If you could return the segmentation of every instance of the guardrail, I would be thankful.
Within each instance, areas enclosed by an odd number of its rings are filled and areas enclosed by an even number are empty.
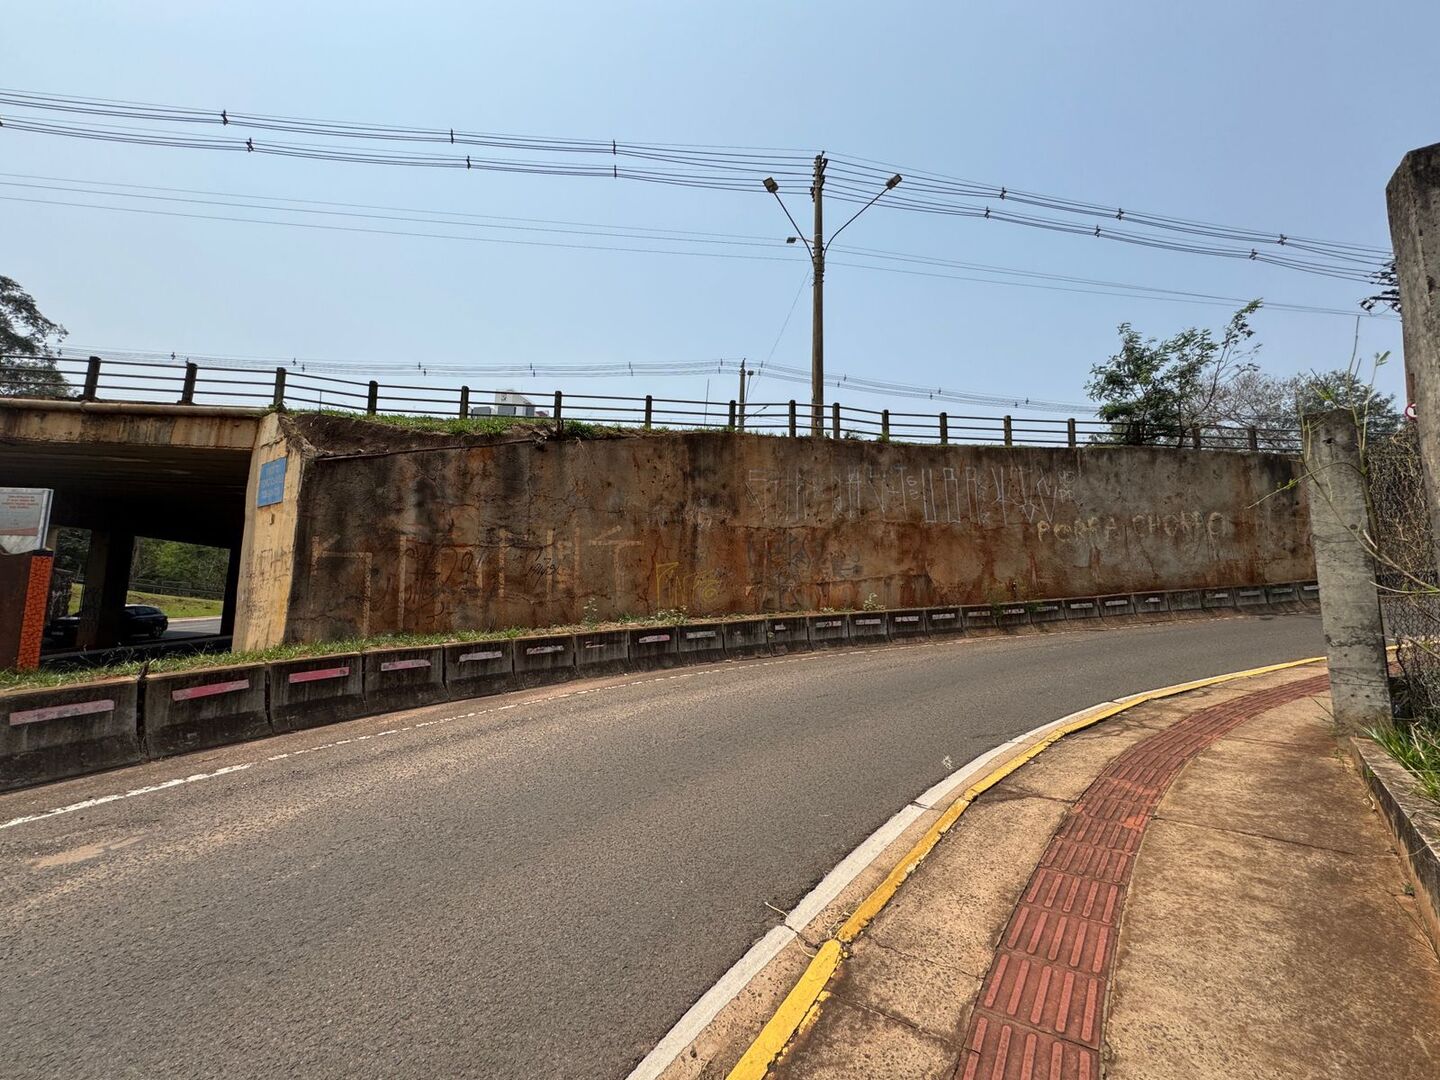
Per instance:
[[[441,386],[356,380],[307,372],[297,367],[253,368],[92,358],[55,358],[56,367],[68,387],[62,395],[85,401],[151,402],[201,406],[231,405],[409,417],[472,417],[490,415],[551,424],[561,430],[567,421],[644,430],[669,429],[738,431],[795,437],[819,432],[830,437],[947,445],[1064,446],[1118,442],[1113,425],[1100,420],[906,412],[828,403],[816,414],[811,403],[788,401],[748,402],[585,394],[556,391],[533,403],[504,400],[517,392],[501,387]],[[1299,429],[1196,425],[1181,433],[1138,441],[1148,444],[1202,449],[1300,452]],[[34,372],[0,369],[0,397],[36,390]]]
[[[1024,629],[1045,632],[1066,621],[1097,627],[1172,618],[1310,610],[1318,606],[1318,586],[1308,582],[1271,585],[840,613],[755,615],[715,621],[408,646],[379,646],[359,652],[322,654],[261,664],[236,664],[0,693],[0,792],[122,765],[402,709],[588,677],[771,654],[969,634],[1002,634]]]

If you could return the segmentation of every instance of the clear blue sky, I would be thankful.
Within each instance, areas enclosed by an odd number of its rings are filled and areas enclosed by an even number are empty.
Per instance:
[[[12,88],[253,112],[531,134],[817,150],[1174,216],[1387,246],[1383,186],[1405,150],[1440,139],[1434,80],[1440,4],[1406,0],[1372,10],[1337,0],[979,4],[768,3],[274,4],[214,5],[133,0],[122,4],[9,4],[0,35],[0,84]],[[801,250],[779,247],[789,261],[755,261],[496,245],[149,216],[0,201],[0,272],[19,279],[79,345],[352,360],[358,375],[376,360],[572,363],[687,361],[736,356],[808,366],[808,292],[774,344],[808,267]],[[1225,322],[1226,308],[833,268],[827,282],[829,371],[1079,402],[1089,367],[1114,351],[1118,322],[1156,334]],[[94,143],[0,130],[0,172],[262,195],[776,237],[792,231],[769,196],[574,179],[387,168]],[[1171,253],[987,222],[886,211],[881,203],[846,234],[857,245],[1069,275],[1353,310],[1363,287],[1277,268]],[[1264,366],[1278,373],[1345,365],[1350,355],[1354,319],[1268,311],[1258,319]],[[682,396],[704,393],[704,378],[566,381],[574,390]],[[1384,389],[1401,388],[1399,323],[1364,320],[1361,353],[1394,350]],[[755,398],[806,398],[805,388],[760,379]],[[802,189],[789,202],[803,222],[810,206]],[[547,391],[557,379],[505,381]],[[916,406],[855,396],[858,404]],[[733,396],[728,377],[710,395]]]

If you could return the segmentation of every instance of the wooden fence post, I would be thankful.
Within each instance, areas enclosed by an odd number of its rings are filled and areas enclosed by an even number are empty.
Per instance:
[[[274,409],[284,409],[286,378],[286,370],[282,365],[275,369],[274,389],[272,403]]]
[[[379,387],[377,381],[371,380],[368,385],[367,406],[367,415],[376,415],[378,408],[378,397]]]
[[[460,389],[460,397],[459,416],[463,419],[468,419],[470,414],[470,407],[469,403],[470,389],[467,385],[463,385]]]

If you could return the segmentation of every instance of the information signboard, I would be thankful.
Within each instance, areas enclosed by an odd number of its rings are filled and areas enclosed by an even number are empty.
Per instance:
[[[43,548],[48,530],[53,492],[49,489],[0,487],[0,553],[13,554],[27,553]]]

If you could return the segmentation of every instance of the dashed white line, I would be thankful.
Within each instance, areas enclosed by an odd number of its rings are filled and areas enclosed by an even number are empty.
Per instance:
[[[0,824],[0,830],[86,809],[96,806],[210,779],[251,768],[254,762],[248,762],[222,768],[208,773],[200,773],[126,791],[97,797],[35,814],[18,817]]]

